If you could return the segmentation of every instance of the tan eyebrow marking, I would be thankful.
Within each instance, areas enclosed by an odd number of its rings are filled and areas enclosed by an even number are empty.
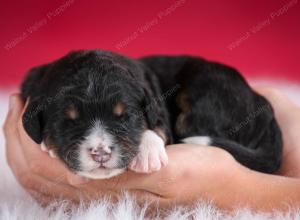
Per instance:
[[[73,119],[73,120],[78,118],[79,116],[79,114],[77,110],[73,104],[71,104],[67,110],[67,112],[66,112],[68,117],[71,119]]]
[[[114,106],[113,111],[113,113],[117,115],[117,116],[121,116],[124,112],[125,108],[124,104],[120,102],[119,102]]]

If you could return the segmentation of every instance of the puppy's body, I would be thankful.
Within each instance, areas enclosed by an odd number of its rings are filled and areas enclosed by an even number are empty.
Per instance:
[[[175,142],[181,141],[188,143],[217,146],[223,148],[229,152],[242,164],[252,169],[264,172],[271,173],[275,172],[280,166],[282,153],[282,141],[281,132],[275,119],[272,107],[266,99],[252,90],[240,74],[233,68],[214,62],[209,62],[203,59],[187,56],[179,56],[175,57],[165,56],[155,56],[142,59],[156,74],[159,79],[163,92],[167,91],[178,84],[182,86],[171,98],[167,99],[167,106],[171,116],[172,128]]]
[[[160,56],[148,57],[137,60],[130,59],[109,52],[99,51],[82,51],[72,53],[54,62],[32,70],[22,87],[22,92],[24,99],[30,97],[30,101],[23,118],[24,127],[28,134],[38,143],[44,142],[48,148],[53,148],[69,168],[82,175],[93,178],[107,178],[121,173],[128,167],[139,172],[149,172],[160,169],[167,161],[164,145],[173,142],[177,143],[182,140],[187,143],[205,144],[221,147],[230,152],[241,163],[253,169],[265,172],[274,172],[280,165],[282,146],[281,135],[271,107],[265,99],[254,92],[237,72],[229,67],[188,56],[180,56],[176,57]],[[173,91],[166,98],[161,96],[169,91]]]

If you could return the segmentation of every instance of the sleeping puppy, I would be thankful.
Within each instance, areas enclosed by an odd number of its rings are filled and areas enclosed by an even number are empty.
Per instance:
[[[171,143],[171,138],[168,119],[168,113],[163,102],[159,99],[160,89],[156,77],[146,67],[143,63],[108,52],[100,51],[80,51],[71,53],[55,62],[32,69],[22,85],[22,95],[24,99],[29,98],[28,106],[23,116],[23,125],[29,136],[44,149],[48,149],[51,155],[56,155],[74,172],[85,177],[98,179],[112,177],[125,171],[130,166],[131,170],[145,173],[158,170],[169,162],[165,150],[165,144]]]
[[[179,56],[175,57],[161,56],[148,57],[140,59],[130,59],[107,51],[80,51],[73,52],[54,62],[32,69],[22,85],[22,96],[28,103],[23,118],[23,125],[29,136],[52,155],[56,155],[73,171],[79,175],[94,179],[109,178],[130,169],[137,172],[148,173],[158,170],[169,163],[164,145],[181,142],[217,146],[229,151],[240,163],[252,169],[270,173],[275,172],[280,166],[282,150],[281,133],[275,120],[272,108],[264,98],[252,91],[240,74],[232,68],[219,64],[188,56]]]

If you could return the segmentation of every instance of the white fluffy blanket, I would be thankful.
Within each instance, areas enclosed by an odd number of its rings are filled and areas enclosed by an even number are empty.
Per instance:
[[[123,200],[114,205],[111,204],[104,199],[96,201],[89,205],[84,207],[75,208],[69,212],[63,211],[67,203],[61,202],[52,205],[47,208],[42,208],[25,193],[15,180],[8,167],[5,159],[4,138],[1,130],[0,135],[0,220],[21,220],[49,219],[53,220],[64,219],[81,219],[88,220],[99,219],[103,220],[108,219],[145,219],[145,211],[147,207],[139,208],[135,204],[134,199],[124,194]],[[253,213],[246,209],[238,209],[233,213],[228,214],[216,209],[213,205],[201,202],[192,207],[187,208],[179,207],[174,207],[167,215],[164,219],[223,219],[283,219],[300,219],[300,211],[292,211],[288,213]],[[300,105],[300,87],[296,85],[284,83],[279,84],[276,82],[275,87],[280,89],[296,102]],[[2,126],[7,110],[8,92],[1,91],[0,94],[0,105],[1,109],[0,116],[0,123]],[[157,213],[157,216],[153,219],[161,219],[161,213]],[[267,84],[261,81],[254,84]],[[54,206],[59,207],[53,211]],[[271,85],[275,83],[266,83]]]

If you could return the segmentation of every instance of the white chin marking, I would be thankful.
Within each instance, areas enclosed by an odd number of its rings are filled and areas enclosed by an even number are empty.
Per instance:
[[[194,137],[190,137],[182,139],[181,141],[188,144],[196,144],[200,145],[209,146],[211,143],[212,142],[210,137],[206,136],[192,136]]]
[[[78,174],[78,175],[86,177],[92,179],[107,179],[120,174],[124,172],[126,170],[124,169],[119,169],[101,168],[97,168],[91,171],[87,172],[82,171],[76,173]]]
[[[77,173],[78,175],[93,179],[106,179],[120,174],[124,172],[125,168],[120,169],[114,167],[118,167],[119,159],[120,159],[119,148],[114,143],[114,137],[108,132],[107,132],[105,127],[100,121],[96,121],[94,125],[90,129],[88,134],[85,138],[85,140],[81,142],[79,146],[79,150],[78,159],[80,163],[79,165],[80,167]],[[106,152],[111,152],[111,157],[108,161],[103,164],[106,168],[97,168],[101,165],[99,163],[92,159],[90,149],[96,149],[100,144]],[[116,146],[116,147],[112,152],[109,146]]]
[[[139,152],[135,158],[133,160],[129,166],[130,169],[136,172],[143,173],[149,173],[160,170],[162,166],[166,166],[168,162],[168,157],[166,153],[164,142],[154,131],[150,130],[146,130],[143,134],[142,136],[141,143],[139,147]]]

